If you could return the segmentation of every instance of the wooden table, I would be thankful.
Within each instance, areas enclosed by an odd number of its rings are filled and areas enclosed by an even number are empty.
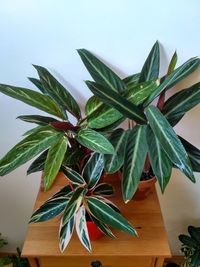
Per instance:
[[[63,254],[59,252],[58,241],[58,231],[59,217],[47,222],[39,223],[29,225],[24,245],[21,256],[28,257],[32,267],[90,267],[92,261],[100,261],[103,267],[159,267],[163,266],[164,257],[171,257],[160,208],[155,188],[147,199],[138,201],[134,199],[125,205],[121,200],[119,183],[116,184],[116,195],[112,197],[112,201],[117,204],[123,214],[133,225],[137,230],[139,237],[133,237],[128,234],[117,231],[112,231],[119,237],[115,240],[105,236],[100,239],[92,242],[92,253],[87,252],[84,247],[80,244],[75,232],[67,248]],[[51,190],[46,193],[40,191],[35,204],[35,208],[39,207],[42,203],[65,184],[66,180],[61,177],[59,177]]]

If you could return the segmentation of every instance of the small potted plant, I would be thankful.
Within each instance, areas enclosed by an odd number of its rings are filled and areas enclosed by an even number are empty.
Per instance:
[[[185,235],[183,234],[179,235],[179,239],[182,243],[181,251],[183,252],[185,260],[181,265],[181,267],[199,267],[200,265],[200,227],[189,226],[188,229],[188,231],[189,235]]]
[[[122,172],[121,185],[124,202],[130,201],[136,192],[141,179],[156,177],[163,192],[170,179],[172,167],[179,168],[191,181],[196,182],[192,171],[200,171],[199,159],[200,151],[184,139],[177,136],[172,127],[183,117],[185,113],[200,102],[200,84],[198,83],[174,95],[165,102],[165,92],[198,68],[200,62],[199,58],[192,58],[179,67],[175,68],[177,58],[175,53],[172,58],[167,73],[164,77],[159,78],[160,55],[158,42],[156,42],[143,66],[141,72],[122,79],[90,52],[84,49],[79,49],[78,52],[83,62],[95,81],[85,81],[88,87],[94,95],[87,102],[85,108],[85,117],[82,116],[80,109],[75,99],[51,73],[43,67],[34,65],[40,79],[28,78],[37,87],[40,92],[24,88],[0,84],[0,92],[19,100],[50,114],[52,116],[34,115],[22,115],[17,118],[30,123],[34,123],[38,126],[25,133],[25,138],[7,153],[0,161],[0,175],[2,176],[12,171],[21,165],[39,155],[28,168],[28,174],[36,171],[43,170],[44,191],[46,191],[51,187],[60,171],[65,175],[67,189],[71,188],[70,195],[48,200],[45,206],[34,213],[31,222],[36,222],[41,210],[44,208],[47,213],[50,208],[49,203],[59,203],[56,209],[60,207],[71,214],[64,222],[65,227],[80,216],[79,210],[83,210],[82,216],[84,223],[86,216],[92,219],[92,202],[94,198],[96,208],[104,207],[112,213],[116,221],[120,221],[121,229],[135,235],[135,231],[109,201],[105,199],[100,189],[98,198],[94,193],[100,187],[110,188],[109,185],[101,185],[99,174],[97,180],[100,184],[94,183],[92,189],[88,183],[91,177],[85,174],[85,168],[92,162],[91,173],[96,173],[99,162],[103,161],[100,174]],[[109,217],[104,218],[102,213],[101,218],[93,216],[104,225],[107,230],[109,225],[120,228],[116,225],[111,225]],[[130,128],[122,130],[119,125],[128,118]],[[76,123],[72,124],[67,117],[69,113],[76,119]],[[69,233],[64,233],[65,237],[63,248],[68,241]],[[157,106],[151,104],[158,96]],[[97,221],[93,220],[103,232]],[[85,231],[85,222],[82,230]],[[87,249],[91,249],[88,244]]]

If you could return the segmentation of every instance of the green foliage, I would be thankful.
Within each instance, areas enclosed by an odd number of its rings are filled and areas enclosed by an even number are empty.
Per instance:
[[[180,240],[182,244],[181,251],[184,253],[185,257],[185,262],[181,265],[184,267],[199,267],[200,265],[200,227],[189,226],[188,229],[188,231],[189,235],[185,235],[183,234],[179,235],[179,240]]]

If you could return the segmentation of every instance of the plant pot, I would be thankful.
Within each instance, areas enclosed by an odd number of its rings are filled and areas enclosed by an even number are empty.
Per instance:
[[[89,237],[91,241],[97,240],[98,239],[102,237],[103,236],[104,236],[103,232],[97,227],[95,223],[91,221],[87,221],[86,223],[87,225]]]
[[[148,180],[142,181],[139,182],[138,188],[134,196],[134,199],[137,200],[142,200],[146,198],[147,198],[147,197],[151,192],[153,187],[157,180],[155,176],[154,177]]]

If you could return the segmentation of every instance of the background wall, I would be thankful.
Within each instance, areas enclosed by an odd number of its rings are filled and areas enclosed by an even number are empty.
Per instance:
[[[176,48],[179,56],[179,65],[189,58],[199,55],[200,49],[199,45],[200,39],[199,32],[200,18],[199,14],[200,4],[198,0],[189,1],[183,0],[153,1],[113,0],[108,1],[80,0],[69,1],[63,0],[1,0],[0,15],[0,82],[32,88],[32,84],[25,77],[36,75],[31,63],[42,65],[50,69],[69,89],[82,105],[90,94],[83,81],[90,78],[81,61],[76,51],[77,48],[86,48],[96,54],[112,67],[122,78],[140,70],[147,54],[155,41],[159,40],[162,46],[162,73],[166,68],[166,63]],[[26,171],[28,164],[0,179],[0,230],[8,239],[10,245],[4,249],[15,250],[16,246],[22,244],[25,235],[27,224],[39,186],[40,174],[36,174],[26,177]],[[200,193],[200,186],[199,175],[196,175],[198,181],[194,186],[178,171],[174,171],[172,178],[164,196],[159,195],[172,252],[178,254],[180,245],[177,239],[178,233],[185,232],[188,224],[200,226]],[[12,99],[0,94],[0,156],[4,155],[9,149],[21,139],[21,135],[28,129],[29,125],[14,119],[20,114],[39,114],[35,109]],[[195,145],[200,147],[200,126],[199,122],[200,106],[191,111],[177,127],[177,132]],[[200,74],[198,70],[190,79],[194,82],[200,80]],[[182,88],[192,82],[188,80],[178,85],[176,89]]]

